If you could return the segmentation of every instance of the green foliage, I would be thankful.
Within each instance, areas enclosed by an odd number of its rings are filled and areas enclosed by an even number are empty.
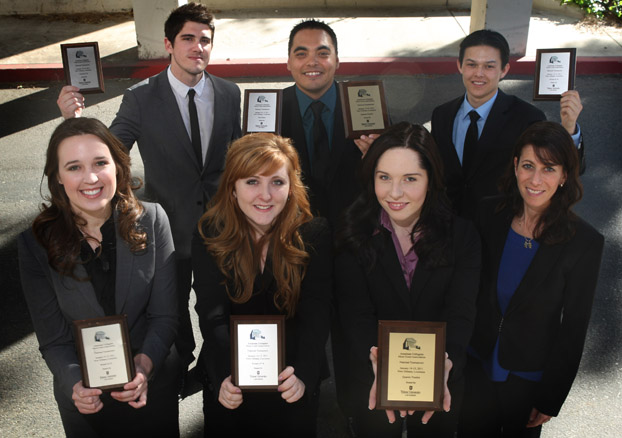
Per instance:
[[[608,18],[618,21],[622,20],[622,0],[561,0],[560,4],[574,3],[591,15],[601,19]]]

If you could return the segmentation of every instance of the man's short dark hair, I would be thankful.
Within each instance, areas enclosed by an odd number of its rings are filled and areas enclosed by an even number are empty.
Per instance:
[[[322,21],[313,19],[310,19],[302,21],[292,28],[289,38],[288,47],[288,56],[292,48],[294,38],[297,33],[302,30],[309,29],[316,29],[325,31],[330,37],[332,41],[333,45],[335,49],[335,54],[338,54],[337,38],[335,33],[329,25]]]
[[[171,12],[165,23],[165,36],[171,43],[173,46],[177,34],[180,32],[186,22],[190,21],[207,25],[212,30],[212,40],[213,42],[215,28],[214,23],[214,17],[210,10],[204,5],[192,2],[179,7]]]
[[[464,55],[467,48],[477,46],[489,46],[499,50],[501,59],[501,68],[503,68],[509,63],[509,53],[510,51],[508,43],[504,36],[498,32],[485,29],[476,31],[467,36],[460,44],[459,57],[460,66],[462,64],[464,59]]]

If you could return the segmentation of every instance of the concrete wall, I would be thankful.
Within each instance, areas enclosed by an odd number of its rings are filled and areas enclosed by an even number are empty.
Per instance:
[[[131,11],[132,7],[132,0],[0,0],[0,15],[19,15],[42,14],[63,14],[93,12],[124,12]]]
[[[224,10],[250,8],[254,9],[273,8],[291,9],[300,8],[353,8],[357,7],[376,8],[408,7],[414,10],[429,9],[464,9],[468,10],[471,6],[471,0],[202,0],[201,3],[209,4],[210,8]],[[0,0],[0,15],[35,14],[98,12],[124,12],[132,9],[132,0]],[[582,16],[582,12],[577,8],[571,5],[560,5],[558,0],[533,0],[533,8],[554,11],[578,17]]]

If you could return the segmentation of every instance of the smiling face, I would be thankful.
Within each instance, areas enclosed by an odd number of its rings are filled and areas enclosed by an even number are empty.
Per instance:
[[[92,219],[107,219],[111,213],[111,202],[116,192],[117,185],[116,180],[116,167],[108,147],[104,142],[95,135],[89,134],[69,137],[63,140],[58,147],[58,178],[68,197],[73,212],[87,220]]]
[[[190,87],[194,86],[201,78],[209,62],[212,48],[212,31],[208,25],[191,21],[187,21],[175,38],[174,43],[165,38],[165,47],[167,51],[171,56],[171,70],[174,76],[186,85]]]
[[[405,228],[411,229],[419,218],[425,200],[428,187],[428,178],[427,171],[421,167],[419,154],[410,148],[397,147],[388,150],[379,158],[376,168],[374,186],[377,199],[382,208],[387,212],[393,224]]]
[[[266,173],[265,169],[255,175],[235,181],[234,197],[235,195],[238,205],[246,217],[250,224],[257,231],[257,238],[267,233],[274,223],[276,219],[283,210],[288,198],[290,187],[290,181],[287,167],[285,164],[273,172]]]
[[[483,45],[469,47],[465,50],[462,65],[457,61],[459,70],[462,75],[463,82],[467,92],[467,97],[469,102],[475,109],[492,98],[497,91],[500,80],[508,73],[510,67],[509,63],[502,67],[501,55],[499,50],[494,47]]]
[[[530,144],[523,148],[519,159],[514,159],[515,173],[520,194],[523,199],[525,208],[535,213],[540,214],[550,205],[551,199],[558,189],[560,185],[564,183],[566,179],[566,175],[561,165],[557,165],[549,163],[543,163],[536,155],[534,149]]]
[[[304,29],[296,33],[292,41],[292,45],[288,58],[287,67],[299,89],[313,99],[319,99],[330,87],[334,80],[335,72],[339,65],[336,50],[328,33],[320,29]]]

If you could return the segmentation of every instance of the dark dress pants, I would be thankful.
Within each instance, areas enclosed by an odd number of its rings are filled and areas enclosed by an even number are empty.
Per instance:
[[[478,359],[469,356],[465,372],[466,380],[465,396],[459,424],[459,438],[536,438],[540,436],[541,426],[534,428],[526,428],[530,413],[534,405],[535,396],[539,383],[527,380],[510,374],[506,382],[491,382]]]

